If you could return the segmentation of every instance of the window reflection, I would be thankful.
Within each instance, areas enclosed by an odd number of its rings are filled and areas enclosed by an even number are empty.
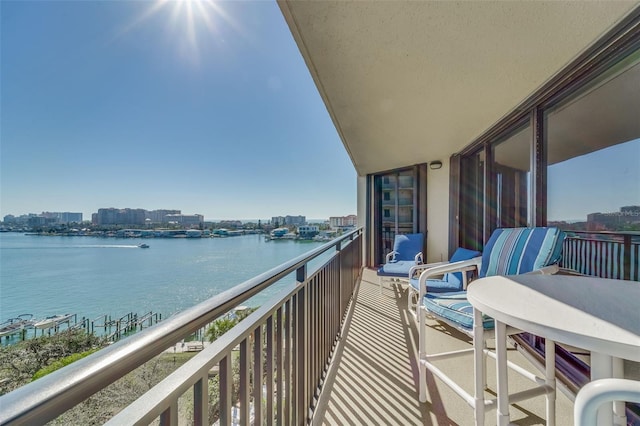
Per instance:
[[[610,231],[640,231],[640,63],[637,58],[619,65],[584,92],[552,110],[546,115],[548,138],[547,201],[548,223],[569,230]]]
[[[476,154],[461,158],[461,192],[460,215],[460,246],[471,249],[482,250],[483,235],[484,229],[484,190],[485,184],[484,180],[485,158],[484,150],[476,153]]]
[[[531,225],[529,221],[530,161],[530,153],[531,135],[530,126],[523,126],[513,134],[494,146],[494,163],[493,168],[496,184],[495,193],[496,227],[522,227]]]

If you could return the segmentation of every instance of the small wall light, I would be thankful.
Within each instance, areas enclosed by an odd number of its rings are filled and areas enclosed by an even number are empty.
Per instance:
[[[433,161],[429,163],[429,165],[430,169],[435,170],[440,169],[442,166],[442,162],[437,160],[438,161]]]

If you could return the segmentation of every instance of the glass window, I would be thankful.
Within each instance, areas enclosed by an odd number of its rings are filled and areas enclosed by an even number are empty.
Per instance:
[[[524,125],[500,142],[494,145],[493,150],[494,161],[493,168],[495,187],[494,195],[496,227],[500,228],[505,227],[510,228],[531,226],[530,219],[530,162],[531,129],[529,125]]]
[[[640,52],[636,52],[635,56],[616,66],[578,95],[548,111],[545,117],[548,143],[547,195],[547,222],[567,230],[584,231],[640,231]]]
[[[460,170],[461,176],[460,182],[461,186],[460,199],[460,237],[459,246],[466,248],[478,250],[482,250],[484,223],[484,190],[485,154],[483,150],[475,154],[467,156],[462,158]]]

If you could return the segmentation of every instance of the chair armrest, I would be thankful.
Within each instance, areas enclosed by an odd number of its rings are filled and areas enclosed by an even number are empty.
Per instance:
[[[385,263],[387,263],[391,262],[392,258],[399,252],[393,251],[391,251],[391,252],[387,254],[385,259]]]
[[[423,262],[423,256],[422,252],[420,252],[415,256],[414,260],[416,264],[422,264]]]
[[[536,275],[552,275],[557,273],[560,269],[558,265],[554,264],[527,273],[525,274]]]
[[[446,265],[450,263],[447,261],[441,261],[443,262],[438,262],[426,264],[416,264],[418,265],[412,267],[409,271],[409,277],[413,277],[416,273],[423,271],[423,270],[432,268],[437,266]]]
[[[434,276],[437,276],[452,272],[479,271],[483,257],[477,257],[472,259],[450,263],[426,269],[420,274],[419,282],[420,294],[419,296],[421,301],[427,292],[426,285],[427,279]]]

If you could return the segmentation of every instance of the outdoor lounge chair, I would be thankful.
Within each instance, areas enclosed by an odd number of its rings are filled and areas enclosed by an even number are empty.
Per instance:
[[[559,270],[557,264],[560,260],[564,233],[556,228],[511,228],[496,230],[491,236],[484,249],[482,257],[440,266],[424,270],[419,277],[419,302],[418,316],[419,338],[419,353],[418,357],[420,401],[425,403],[427,395],[427,369],[439,378],[466,401],[474,410],[474,417],[477,425],[484,425],[485,409],[497,407],[495,399],[485,399],[484,392],[486,385],[486,355],[495,357],[494,353],[487,351],[485,341],[485,329],[494,329],[494,320],[474,310],[466,298],[466,291],[442,293],[430,293],[428,284],[431,277],[454,272],[476,271],[479,277],[499,275],[512,275],[528,273],[553,274]],[[473,338],[473,348],[452,352],[433,354],[427,354],[426,327],[426,318],[427,314],[451,326]],[[554,345],[550,345],[546,352],[546,364],[545,378],[537,377],[518,366],[508,363],[510,368],[540,385],[535,388],[509,396],[511,403],[545,394],[547,398],[547,418],[555,418],[555,386],[553,382],[555,374]],[[439,359],[452,358],[469,354],[474,354],[474,395],[465,391],[433,363]],[[514,334],[520,331],[509,329],[508,334]]]
[[[411,268],[423,262],[423,252],[424,236],[421,232],[414,234],[399,234],[395,236],[393,250],[386,255],[385,263],[379,267],[377,273],[379,278],[380,294],[382,294],[383,282],[388,281],[408,285],[409,279],[409,272]]]

